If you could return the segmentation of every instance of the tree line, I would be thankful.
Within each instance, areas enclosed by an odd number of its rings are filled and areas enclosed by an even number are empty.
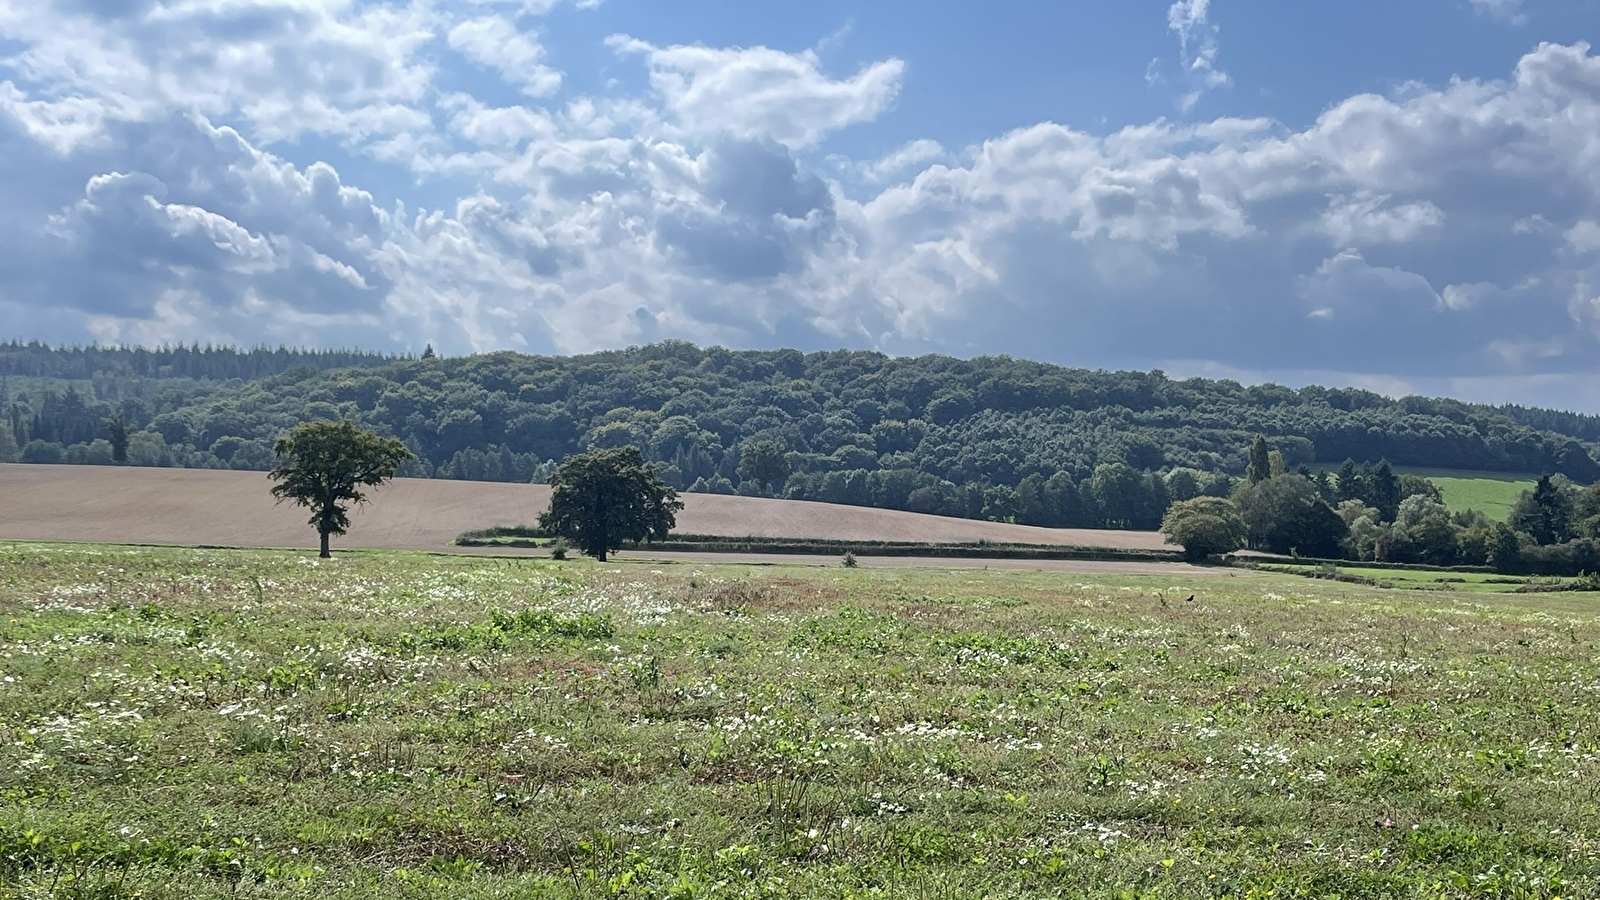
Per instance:
[[[1495,567],[1499,572],[1571,575],[1600,570],[1600,483],[1581,490],[1563,476],[1544,476],[1519,498],[1508,523],[1491,523],[1477,510],[1447,511],[1435,484],[1423,477],[1396,474],[1386,461],[1358,467],[1348,459],[1334,476],[1305,469],[1287,473],[1284,455],[1259,436],[1250,444],[1245,476],[1227,495],[1201,494],[1175,501],[1164,512],[1160,529],[1196,563],[1247,547],[1314,558]],[[577,541],[585,553],[603,560],[626,542],[667,538],[684,503],[637,447],[592,450],[567,458],[553,474],[551,506],[538,519],[543,532]],[[320,534],[322,557],[330,556],[330,537],[347,531],[349,506],[364,502],[363,488],[387,482],[412,455],[402,443],[346,422],[305,422],[274,443],[273,495],[311,509],[310,523]],[[770,469],[752,463],[746,477],[776,483],[785,473],[773,456]]]
[[[938,356],[897,359],[871,352],[733,351],[671,342],[570,358],[501,353],[453,358],[229,348],[52,348],[39,344],[0,343],[0,460],[270,470],[277,436],[305,420],[346,420],[399,440],[413,457],[399,464],[400,475],[498,481],[548,480],[561,459],[589,450],[636,447],[672,489],[781,496],[1056,526],[1155,528],[1174,501],[1231,496],[1247,473],[1252,438],[1261,434],[1289,469],[1352,459],[1411,465],[1559,474],[1578,484],[1600,480],[1592,439],[1600,430],[1593,416],[1411,397],[1393,400],[1365,391],[1169,378],[1162,373],[1087,371],[999,357],[961,360]]]
[[[1396,474],[1387,462],[1358,466],[1349,459],[1333,474],[1305,469],[1287,472],[1282,458],[1259,436],[1251,445],[1245,478],[1225,497],[1209,496],[1175,501],[1164,514],[1161,530],[1195,562],[1246,548],[1313,558],[1441,566],[1488,566],[1507,574],[1572,575],[1600,571],[1600,483],[1582,488],[1563,475],[1543,475],[1532,490],[1522,492],[1506,522],[1491,522],[1480,510],[1447,510],[1438,487],[1424,477]]]

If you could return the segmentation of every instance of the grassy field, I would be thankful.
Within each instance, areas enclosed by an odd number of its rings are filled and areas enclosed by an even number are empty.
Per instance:
[[[1505,521],[1521,492],[1534,489],[1538,476],[1526,474],[1402,466],[1395,466],[1394,471],[1400,474],[1420,475],[1433,481],[1440,487],[1446,506],[1453,511],[1476,509],[1483,512],[1493,521]],[[1333,475],[1337,475],[1337,466],[1319,467]]]
[[[1340,564],[1331,568],[1337,574],[1372,579],[1385,589],[1461,592],[1480,594],[1499,594],[1515,592],[1519,587],[1531,583],[1552,585],[1570,582],[1577,579],[1529,578],[1481,573],[1399,569],[1373,565]],[[1276,563],[1265,567],[1269,571],[1296,572],[1315,572],[1328,571],[1329,567],[1320,563]]]
[[[1495,521],[1505,521],[1521,492],[1535,488],[1538,476],[1519,474],[1405,467],[1396,467],[1397,473],[1421,475],[1439,484],[1446,505],[1450,510],[1478,509]]]
[[[13,544],[0,559],[0,897],[643,897],[1576,898],[1600,894],[1600,608],[1584,595],[1523,597],[1373,589],[1249,571],[1192,585],[1173,576],[1113,577],[985,570],[654,567],[373,553],[320,562],[301,554]]]

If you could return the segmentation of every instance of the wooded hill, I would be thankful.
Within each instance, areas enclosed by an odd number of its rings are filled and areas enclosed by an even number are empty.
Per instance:
[[[457,358],[399,358],[353,352],[218,348],[54,348],[37,343],[0,345],[0,460],[148,465],[268,469],[271,440],[301,420],[347,418],[402,439],[420,457],[404,475],[523,482],[549,473],[550,463],[582,449],[637,444],[680,489],[765,494],[1039,524],[1154,528],[1171,498],[1193,492],[1223,494],[1244,470],[1251,436],[1264,433],[1288,466],[1386,459],[1397,465],[1566,475],[1576,482],[1600,481],[1600,416],[1412,397],[1393,400],[1367,391],[1170,379],[1162,373],[1088,371],[1001,357],[962,360],[939,356],[896,358],[870,352],[731,351],[672,342],[568,358],[499,353]]]

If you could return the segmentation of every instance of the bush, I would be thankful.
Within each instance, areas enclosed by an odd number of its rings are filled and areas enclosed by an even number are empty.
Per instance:
[[[1523,548],[1521,562],[1523,571],[1529,574],[1550,576],[1571,577],[1586,572],[1600,572],[1600,542],[1589,540],[1575,540],[1564,543],[1545,546],[1532,546]]]
[[[564,538],[557,538],[550,544],[550,557],[555,560],[565,560],[571,548],[570,543]]]
[[[26,444],[21,453],[22,462],[36,464],[60,464],[64,458],[64,448],[58,443],[36,440],[32,440]]]
[[[842,559],[842,566],[846,568],[854,568],[858,567],[858,562],[854,553],[850,551],[846,551]]]

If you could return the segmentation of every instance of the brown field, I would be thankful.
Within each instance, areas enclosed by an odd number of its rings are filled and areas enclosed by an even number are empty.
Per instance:
[[[261,547],[314,546],[315,538],[304,511],[288,504],[275,505],[263,472],[0,464],[0,539]],[[988,541],[1138,549],[1163,549],[1162,537],[1157,533],[1043,528],[820,503],[685,493],[677,530],[686,534],[928,542]],[[461,532],[498,525],[532,524],[549,501],[546,486],[400,478],[371,494],[371,502],[352,513],[353,528],[335,547],[444,551]]]

